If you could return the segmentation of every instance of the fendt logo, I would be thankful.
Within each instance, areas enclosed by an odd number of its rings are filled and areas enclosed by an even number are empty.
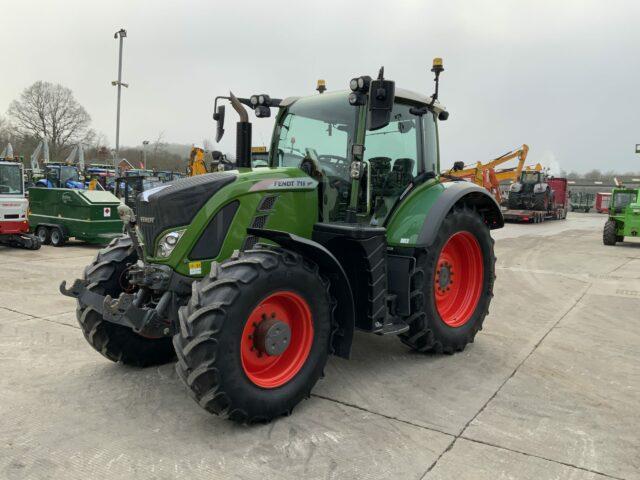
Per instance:
[[[153,217],[141,216],[140,218],[139,216],[139,221],[143,223],[154,223],[155,217]]]
[[[302,177],[298,178],[272,179],[261,180],[251,187],[249,191],[274,190],[310,190],[316,188],[318,181],[309,177]]]

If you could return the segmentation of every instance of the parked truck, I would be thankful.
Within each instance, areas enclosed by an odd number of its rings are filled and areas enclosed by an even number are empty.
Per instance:
[[[36,188],[29,189],[30,210],[29,221],[32,230],[43,244],[50,244],[57,247],[64,245],[69,238],[75,238],[89,243],[102,245],[121,235],[123,226],[117,212],[120,202],[116,196],[107,191],[52,188]]]
[[[566,219],[569,199],[567,179],[548,176],[544,171],[523,171],[519,180],[510,186],[507,209],[503,210],[504,221],[539,223],[549,219]]]

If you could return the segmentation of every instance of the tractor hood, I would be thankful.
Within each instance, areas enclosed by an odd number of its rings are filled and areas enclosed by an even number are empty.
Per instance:
[[[153,256],[154,239],[163,231],[169,228],[182,226],[190,224],[195,215],[214,194],[225,186],[235,181],[238,176],[238,171],[229,171],[205,174],[178,180],[146,191],[139,195],[137,202],[137,222],[143,236],[147,255]]]

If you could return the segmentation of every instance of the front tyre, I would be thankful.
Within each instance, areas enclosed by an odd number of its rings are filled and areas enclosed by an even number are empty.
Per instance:
[[[605,224],[603,232],[603,241],[604,245],[611,246],[616,245],[618,240],[617,231],[617,225],[615,220],[609,219]]]
[[[101,314],[89,306],[84,305],[78,301],[77,318],[85,338],[94,349],[110,360],[132,366],[143,367],[168,363],[175,357],[170,338],[163,338],[157,339],[142,337],[130,328],[115,324],[104,320]],[[96,258],[85,270],[85,277],[90,283],[88,288],[94,292],[116,298],[128,287],[125,274],[127,268],[138,260],[137,256],[130,237],[124,236],[113,240],[109,246],[99,252]]]
[[[178,358],[176,370],[196,401],[210,413],[222,415],[242,424],[266,421],[289,413],[303,399],[309,396],[312,388],[321,376],[328,357],[332,328],[332,302],[327,281],[321,277],[317,266],[295,253],[279,248],[261,248],[244,252],[219,264],[213,263],[210,276],[193,284],[193,293],[189,304],[180,310],[180,328],[173,341]]]
[[[452,353],[463,350],[468,343],[473,342],[476,333],[481,329],[491,301],[495,276],[495,258],[492,239],[488,228],[479,214],[465,207],[456,207],[447,216],[443,222],[433,245],[418,255],[415,272],[412,278],[412,296],[411,315],[407,320],[410,330],[400,335],[402,342],[414,349],[423,352]]]

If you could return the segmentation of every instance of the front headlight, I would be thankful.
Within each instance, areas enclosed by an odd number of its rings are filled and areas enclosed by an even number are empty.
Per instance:
[[[180,239],[186,230],[187,229],[183,229],[166,233],[159,240],[156,252],[156,256],[163,258],[169,257],[172,252]]]
[[[511,184],[509,188],[510,192],[514,192],[515,193],[520,192],[522,188],[522,184],[518,182]]]

